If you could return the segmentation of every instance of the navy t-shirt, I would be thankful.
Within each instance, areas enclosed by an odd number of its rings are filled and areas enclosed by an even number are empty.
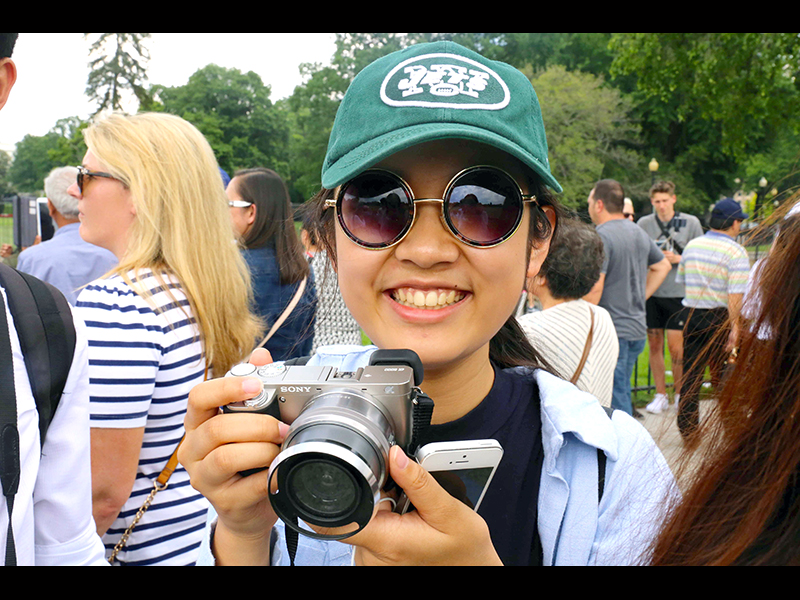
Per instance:
[[[430,427],[422,439],[422,443],[479,439],[495,439],[502,445],[504,454],[478,511],[487,523],[495,549],[505,565],[541,565],[542,553],[537,524],[537,508],[543,453],[539,394],[538,387],[532,377],[510,370],[495,369],[495,382],[487,397],[473,410],[458,420]]]

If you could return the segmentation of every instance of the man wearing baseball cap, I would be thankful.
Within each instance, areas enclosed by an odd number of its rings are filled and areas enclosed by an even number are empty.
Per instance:
[[[737,346],[739,334],[739,318],[743,295],[746,289],[750,267],[749,257],[745,248],[736,242],[743,221],[748,218],[737,201],[731,198],[725,198],[716,203],[711,213],[709,224],[710,230],[704,235],[690,241],[685,248],[675,281],[685,285],[686,292],[683,304],[688,313],[684,334],[684,380],[681,399],[678,408],[678,427],[685,440],[689,438],[699,422],[699,394],[706,366],[710,367],[714,384],[719,384],[726,359]]]

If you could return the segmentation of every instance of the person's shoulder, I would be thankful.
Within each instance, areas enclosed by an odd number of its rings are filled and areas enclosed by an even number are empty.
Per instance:
[[[132,287],[131,282],[135,285],[141,285],[142,289],[152,287],[154,279],[151,271],[147,269],[145,273],[140,272],[138,276],[132,272],[128,273],[128,280],[118,273],[113,273],[104,278],[95,280],[84,287],[78,295],[76,308],[80,309],[91,308],[103,308],[107,310],[130,311],[136,310],[140,312],[148,306],[146,300]]]
[[[680,216],[685,219],[690,222],[699,226],[702,228],[702,223],[699,218],[695,215],[688,213],[684,212],[680,212]]]
[[[613,322],[610,314],[607,309],[598,305],[593,304],[589,302],[583,301],[588,305],[595,315],[595,319],[599,319],[603,321]]]
[[[26,248],[21,251],[18,256],[17,269],[24,271],[22,267],[24,265],[41,258],[49,253],[49,246],[47,246],[48,242],[46,241]]]
[[[619,436],[641,435],[634,427],[639,424],[630,416],[634,429],[629,429],[630,423],[623,423],[625,414],[620,417],[614,416],[613,420],[595,396],[581,390],[571,383],[542,369],[534,370],[534,375],[538,388],[542,414],[543,439],[546,453],[554,457],[573,445],[564,443],[568,437],[574,437],[590,447],[602,449],[610,460],[617,460],[620,445]]]
[[[708,240],[709,239],[705,233],[688,241],[684,248],[684,255],[687,250],[692,249],[707,244]]]
[[[742,244],[735,240],[733,240],[734,255],[736,259],[747,259],[748,263],[749,268],[749,254],[746,248]]]
[[[549,309],[544,310],[536,310],[532,312],[521,315],[516,318],[519,325],[523,327],[530,326],[534,326],[537,324],[542,322],[550,313],[545,314]]]
[[[639,227],[644,228],[655,224],[655,213],[651,213],[641,217],[635,222]]]

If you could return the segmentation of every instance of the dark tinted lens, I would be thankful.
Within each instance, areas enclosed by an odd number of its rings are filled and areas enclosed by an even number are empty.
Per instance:
[[[465,240],[476,245],[492,245],[500,242],[514,232],[522,217],[522,199],[516,183],[505,173],[491,169],[476,169],[463,174],[453,183],[445,212],[451,227]]]
[[[323,460],[308,460],[292,468],[287,478],[286,484],[288,492],[300,514],[325,518],[339,518],[347,516],[357,507],[360,497],[360,489],[352,475],[345,469],[331,461]]]
[[[349,183],[341,193],[339,219],[347,234],[366,247],[381,247],[389,245],[398,239],[411,224],[413,213],[413,205],[411,199],[399,180],[384,174],[376,173],[365,173]]]

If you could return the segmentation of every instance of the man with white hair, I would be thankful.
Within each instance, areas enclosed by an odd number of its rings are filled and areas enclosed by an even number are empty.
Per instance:
[[[101,276],[117,265],[117,259],[110,251],[84,241],[80,236],[79,229],[80,225],[77,200],[65,192],[76,181],[77,167],[61,167],[52,170],[44,182],[49,211],[57,229],[52,239],[30,247],[20,253],[17,266],[18,270],[32,275],[54,286],[61,291],[72,305],[76,303],[77,294],[82,287]]]

